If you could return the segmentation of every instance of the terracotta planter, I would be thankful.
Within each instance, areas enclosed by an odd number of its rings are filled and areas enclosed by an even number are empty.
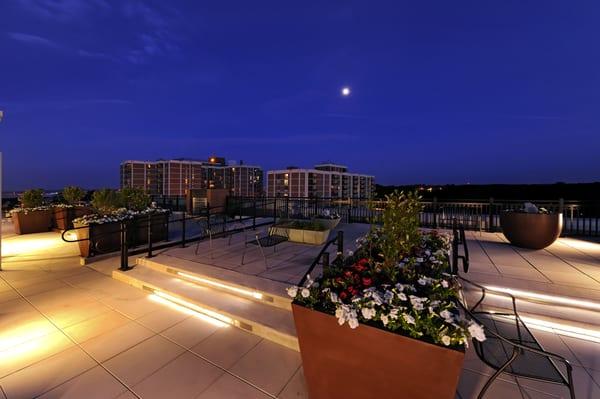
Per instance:
[[[362,324],[357,329],[351,329],[347,325],[339,326],[335,317],[294,304],[292,306],[308,392],[311,399],[342,398],[346,399],[383,398],[440,399],[454,399],[464,359],[464,353],[434,345]]]
[[[120,233],[121,225],[118,221],[117,223],[93,224],[83,227],[79,224],[75,223],[77,238],[79,240],[84,240],[78,242],[81,256],[87,258],[99,254],[114,252],[119,251],[121,247],[121,238]],[[131,247],[147,244],[148,240],[147,231],[147,217],[141,217],[130,221],[128,229],[128,245]],[[153,243],[168,240],[168,214],[152,215],[152,231],[153,235],[152,240]]]
[[[49,210],[41,210],[25,212],[13,212],[12,217],[15,234],[28,234],[33,233],[46,232],[51,229],[52,219],[52,210],[48,209]]]
[[[78,240],[84,240],[78,242],[81,256],[87,258],[99,254],[114,252],[120,250],[120,223],[93,224],[83,227],[80,223],[75,223],[76,233]]]
[[[563,217],[562,213],[556,214],[542,214],[511,212],[503,212],[500,216],[500,224],[504,235],[513,245],[530,249],[542,249],[550,245],[560,236],[563,226]]]
[[[73,219],[89,214],[93,212],[91,208],[83,206],[76,206],[78,207],[68,208],[54,207],[53,212],[52,227],[61,230],[65,230],[73,228]]]

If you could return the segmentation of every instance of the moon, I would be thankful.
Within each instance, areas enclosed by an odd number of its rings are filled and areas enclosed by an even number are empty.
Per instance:
[[[349,96],[351,92],[351,88],[346,86],[341,89],[341,95],[345,97]]]

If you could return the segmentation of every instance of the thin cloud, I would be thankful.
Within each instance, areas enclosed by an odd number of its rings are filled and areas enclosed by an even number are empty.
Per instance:
[[[80,20],[85,16],[90,15],[99,10],[106,10],[110,9],[110,4],[104,0],[17,0],[23,9],[41,18],[61,21]]]
[[[9,32],[8,36],[14,40],[27,44],[40,46],[57,49],[62,48],[62,46],[56,42],[41,36],[19,32]]]

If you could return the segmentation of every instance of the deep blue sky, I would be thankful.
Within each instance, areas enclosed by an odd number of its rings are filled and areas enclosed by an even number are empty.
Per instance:
[[[293,165],[308,166],[325,159],[346,164],[354,171],[374,174],[380,183],[459,183],[589,181],[600,180],[600,2],[596,1],[309,1],[291,1],[7,0],[0,1],[0,109],[5,109],[5,119],[0,125],[0,148],[4,154],[4,188],[53,187],[76,184],[90,188],[117,185],[120,160],[180,157],[205,158],[213,154],[262,166],[265,170]],[[352,88],[352,96],[343,99],[338,92],[345,84]]]

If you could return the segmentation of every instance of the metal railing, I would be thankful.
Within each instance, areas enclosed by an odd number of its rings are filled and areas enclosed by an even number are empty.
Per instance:
[[[226,208],[238,214],[250,215],[250,209],[263,216],[310,219],[321,214],[326,210],[333,211],[340,215],[343,223],[381,223],[386,201],[361,199],[317,198],[283,197],[228,197]],[[493,198],[482,200],[449,200],[439,201],[435,199],[422,201],[423,211],[420,215],[420,223],[422,227],[451,229],[454,219],[466,229],[493,232],[500,231],[500,215],[503,211],[520,209],[527,200],[497,200]],[[562,236],[600,236],[600,201],[570,201],[559,199],[555,200],[539,200],[533,202],[539,207],[543,207],[552,212],[562,212],[564,220]],[[249,206],[250,203],[255,203],[254,207]]]
[[[149,258],[154,256],[153,251],[179,245],[183,247],[192,242],[206,239],[210,236],[205,232],[210,231],[213,238],[234,234],[240,232],[241,228],[227,229],[228,225],[249,222],[248,227],[253,229],[273,223],[273,221],[258,223],[256,214],[249,216],[238,215],[234,218],[228,217],[223,206],[213,207],[208,205],[202,215],[188,216],[184,211],[181,216],[170,218],[175,214],[151,214],[118,222],[96,225],[76,227],[64,230],[62,234],[62,241],[76,243],[88,243],[90,258],[99,254],[121,252],[120,270],[129,270],[128,260],[129,256],[142,253],[146,253]],[[169,236],[170,227],[179,229],[178,233],[173,240]],[[105,231],[93,233],[94,226],[104,226]],[[67,237],[74,234],[78,237],[74,239]],[[192,223],[196,224],[195,228],[190,229]]]
[[[321,263],[324,272],[329,266],[330,262],[328,248],[329,250],[330,245],[335,244],[337,245],[337,251],[336,259],[343,256],[343,249],[344,241],[343,230],[338,230],[336,237],[326,242],[319,253],[315,258],[297,285],[297,286],[302,287],[316,266]]]

